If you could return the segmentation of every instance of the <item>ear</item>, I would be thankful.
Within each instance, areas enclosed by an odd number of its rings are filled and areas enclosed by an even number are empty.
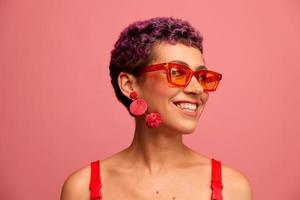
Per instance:
[[[119,87],[124,96],[128,96],[126,97],[130,98],[130,94],[133,90],[134,91],[138,92],[137,78],[131,74],[130,73],[122,72],[121,72],[118,77],[118,81]]]

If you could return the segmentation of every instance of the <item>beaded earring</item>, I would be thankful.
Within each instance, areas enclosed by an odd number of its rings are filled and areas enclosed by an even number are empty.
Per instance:
[[[130,98],[133,99],[133,100],[130,105],[129,109],[131,113],[135,116],[140,116],[144,114],[145,114],[146,111],[148,107],[147,103],[144,99],[140,98],[137,98],[137,93],[134,91],[130,93]]]
[[[160,126],[161,122],[161,117],[159,113],[157,112],[146,113],[148,108],[148,104],[147,103],[144,99],[140,98],[137,97],[137,93],[134,91],[130,93],[130,98],[133,99],[129,107],[130,113],[135,116],[140,116],[144,114],[146,114],[145,119],[146,123],[149,128],[157,128]]]

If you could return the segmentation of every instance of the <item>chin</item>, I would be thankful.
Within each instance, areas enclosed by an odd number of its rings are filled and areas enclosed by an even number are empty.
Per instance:
[[[171,106],[171,110],[163,110],[166,112],[162,112],[160,113],[165,113],[165,115],[163,114],[161,115],[162,119],[162,121],[165,127],[172,130],[173,132],[177,132],[179,134],[190,134],[194,132],[196,130],[199,120],[202,110],[200,107],[196,115],[190,115],[189,113],[185,113],[177,109],[176,106]]]
[[[191,134],[195,131],[197,126],[195,125],[191,125],[193,124],[189,125],[188,123],[184,124],[180,126],[179,125],[178,123],[176,128],[179,133],[184,134]]]
[[[167,127],[173,131],[178,133],[179,134],[191,134],[195,131],[197,127],[197,123],[195,121],[181,120],[177,119],[179,120],[168,121],[168,123],[166,120],[165,124]]]

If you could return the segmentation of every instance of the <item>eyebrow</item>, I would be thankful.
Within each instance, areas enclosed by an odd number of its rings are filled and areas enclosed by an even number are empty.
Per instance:
[[[174,60],[169,62],[181,64],[189,67],[190,68],[188,64],[186,62],[179,60]],[[196,71],[201,69],[208,70],[206,66],[205,65],[201,65],[197,67],[196,66]]]

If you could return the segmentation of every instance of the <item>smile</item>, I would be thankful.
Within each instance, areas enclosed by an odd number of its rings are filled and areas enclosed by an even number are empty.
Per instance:
[[[191,116],[196,116],[198,112],[197,113],[198,109],[198,104],[196,103],[180,102],[173,102],[176,107],[179,108],[180,111],[185,114]]]

